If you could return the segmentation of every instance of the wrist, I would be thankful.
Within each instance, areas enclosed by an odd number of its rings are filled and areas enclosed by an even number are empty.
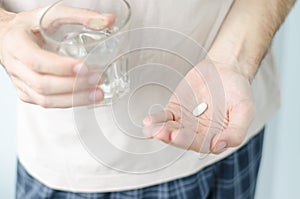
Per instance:
[[[251,48],[251,40],[247,34],[250,32],[240,32],[236,34],[229,34],[223,38],[220,38],[216,40],[208,52],[207,57],[209,59],[218,65],[218,67],[229,69],[234,71],[238,73],[243,76],[251,83],[254,78],[259,67],[262,59],[264,55],[265,50],[251,50],[256,48]]]
[[[254,1],[235,1],[230,11],[222,25],[215,40],[208,53],[208,57],[226,65],[241,74],[251,82],[254,78],[262,60],[268,50],[274,35],[278,27],[278,19],[276,19],[277,14],[273,16],[274,11],[265,8],[266,1],[252,0]],[[270,13],[271,19],[266,13]]]
[[[206,59],[207,59],[213,62],[216,66],[218,68],[229,70],[234,71],[232,72],[238,73],[244,77],[251,83],[252,83],[253,79],[254,79],[257,72],[260,64],[247,61],[246,59],[242,60],[240,60],[237,58],[231,55],[227,55],[229,56],[225,58],[220,58],[219,56],[215,56],[214,54],[209,53]]]

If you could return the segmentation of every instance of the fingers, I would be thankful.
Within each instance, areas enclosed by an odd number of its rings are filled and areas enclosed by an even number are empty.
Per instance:
[[[170,141],[169,133],[176,130],[180,128],[182,128],[182,126],[179,122],[173,121],[167,121],[169,122],[160,123],[156,123],[146,126],[143,128],[143,132],[146,137],[158,139],[167,143]]]
[[[74,76],[78,74],[85,74],[88,72],[87,67],[83,65],[81,61],[68,57],[60,56],[42,49],[35,43],[33,41],[31,37],[27,34],[21,31],[19,31],[14,34],[15,40],[9,40],[11,48],[7,48],[10,54],[14,57],[22,62],[34,71],[38,73],[54,75],[63,76]],[[15,49],[16,46],[26,46],[26,48]],[[19,45],[14,45],[13,43],[17,44]]]
[[[193,117],[192,112],[191,112],[187,109],[185,107],[181,107],[180,105],[173,101],[170,101],[167,105],[164,111],[161,111],[153,113],[145,118],[143,121],[144,125],[146,126],[157,123],[162,123],[170,121],[176,121],[183,120],[188,123],[195,123],[195,121],[197,121],[196,117]]]
[[[68,6],[60,5],[56,5],[48,11],[47,16],[46,14],[43,20],[44,20],[43,27],[47,29],[55,29],[61,25],[64,24],[81,24],[89,28],[93,29],[98,30],[102,29],[106,27],[111,27],[112,25],[115,21],[115,16],[111,14],[104,14],[106,13],[101,14],[101,13],[86,9],[72,7]]]
[[[9,62],[13,64],[11,64],[14,72],[10,71],[12,79],[14,83],[17,88],[18,95],[20,99],[26,102],[39,105],[46,108],[67,108],[75,106],[79,106],[88,105],[94,103],[99,103],[103,98],[103,94],[101,90],[97,89],[99,78],[98,73],[96,77],[90,76],[66,77],[43,75],[36,73],[32,71],[26,66],[17,60]]]
[[[211,139],[211,138],[210,134],[200,134],[196,133],[190,128],[186,128],[174,121],[171,121],[171,122],[152,125],[148,126],[143,129],[143,132],[147,137],[159,140],[165,143],[184,149],[193,150],[197,152],[206,153],[210,152],[210,145],[208,144]]]
[[[160,140],[165,141],[167,141],[169,138],[168,134],[171,132],[166,128],[164,123],[158,123],[153,125],[145,126],[143,129],[143,133],[146,137],[151,138],[156,138],[156,139],[160,138]]]
[[[91,90],[74,93],[47,96],[38,94],[32,89],[25,84],[25,83],[18,79],[14,77],[12,77],[14,83],[17,89],[17,92],[21,100],[25,102],[34,104],[39,105],[45,108],[68,108],[78,106],[91,105],[89,104],[97,103],[101,102],[103,99],[103,92],[99,89],[91,89]]]
[[[143,132],[147,137],[159,140],[166,143],[171,144],[177,147],[197,151],[203,150],[202,148],[205,134],[207,129],[208,128],[204,126],[200,127],[199,123],[199,119],[186,109],[177,105],[173,103],[169,103],[166,110],[154,113],[146,117],[143,122],[145,126]],[[210,146],[208,143],[208,147],[205,148],[205,151],[200,152],[208,152]],[[204,134],[196,132],[198,130],[201,129],[201,132],[205,132]],[[197,115],[201,115],[205,110],[204,110]]]
[[[213,138],[211,146],[211,151],[216,154],[223,152],[226,148],[239,146],[244,140],[246,136],[247,131],[253,119],[254,115],[254,111],[255,111],[253,103],[249,101],[244,101],[237,105],[238,106],[233,107],[229,114],[229,120],[228,127]]]
[[[213,128],[210,126],[203,126],[200,124],[197,129],[192,125],[186,125],[190,122],[185,122],[184,126],[180,123],[176,121],[171,121],[165,122],[166,116],[166,112],[160,112],[152,115],[157,116],[150,120],[158,123],[146,123],[149,125],[145,125],[144,132],[147,137],[154,138],[181,148],[192,150],[197,152],[206,153],[211,152],[215,154],[218,154],[224,151],[229,147],[235,147],[241,145],[245,138],[248,128],[250,125],[254,116],[254,104],[250,101],[244,101],[230,110],[229,117],[229,122],[226,128]],[[194,125],[194,122],[190,123]]]
[[[38,39],[35,32],[30,30],[37,24],[34,24],[34,15],[30,14],[31,12],[24,13],[15,21],[24,25],[9,27],[5,33],[5,38],[1,44],[5,50],[5,62],[6,68],[10,75],[17,89],[18,96],[25,102],[36,104],[46,108],[66,108],[76,106],[88,105],[94,103],[99,103],[103,98],[103,92],[98,88],[99,78],[89,72],[88,68],[79,60],[73,58],[60,56],[56,54],[47,51],[40,48],[44,41]],[[114,23],[115,17],[109,14],[102,14],[86,10],[68,7],[64,9],[59,13],[55,13],[54,24],[67,23],[82,24],[89,28],[98,29],[109,27]]]
[[[46,108],[67,108],[75,106],[82,106],[100,102],[103,98],[103,92],[99,89],[94,90],[98,86],[99,78],[94,76],[95,75],[89,72],[86,66],[82,65],[80,61],[71,58],[63,57],[42,50],[31,41],[21,39],[19,44],[30,46],[26,49],[33,53],[29,54],[22,48],[14,54],[10,52],[14,50],[8,47],[10,53],[6,54],[5,61],[6,69],[10,74],[17,89],[18,95],[20,99],[26,102],[39,105]],[[18,37],[15,42],[19,42]]]
[[[152,124],[159,123],[163,123],[168,121],[173,120],[173,116],[172,112],[171,112],[167,110],[163,111],[156,112],[146,117],[143,121],[143,122],[145,126],[148,126]]]
[[[211,139],[208,136],[211,134],[201,134],[196,133],[189,128],[180,128],[182,129],[178,129],[172,132],[170,136],[170,144],[175,145],[173,146],[179,147],[185,149],[192,150],[198,152],[205,153],[209,153],[210,151],[209,145],[205,144]]]
[[[59,94],[74,93],[90,89],[97,87],[100,82],[100,74],[92,73],[84,76],[70,77],[65,77],[43,74],[37,73],[31,70],[25,65],[17,60],[15,60],[10,64],[14,66],[15,70],[13,73],[13,75],[25,83],[36,92],[42,95],[52,95]]]
[[[254,104],[250,101],[244,101],[230,110],[227,127],[221,127],[219,123],[206,125],[199,123],[201,120],[196,121],[196,120],[189,118],[181,118],[184,120],[184,124],[176,121],[171,121],[173,115],[164,111],[152,114],[146,121],[144,120],[145,127],[144,132],[147,137],[154,138],[181,148],[192,150],[203,153],[211,152],[217,155],[227,149],[225,148],[239,146],[243,142],[247,132],[247,130],[252,121],[254,114]]]

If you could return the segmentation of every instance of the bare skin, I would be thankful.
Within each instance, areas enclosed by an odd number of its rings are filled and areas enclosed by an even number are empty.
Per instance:
[[[294,0],[236,0],[226,18],[208,54],[207,58],[190,71],[178,86],[166,107],[164,112],[154,114],[145,118],[144,123],[144,131],[147,136],[183,148],[200,152],[211,152],[217,154],[223,152],[226,148],[238,146],[243,142],[248,128],[255,114],[251,90],[251,82],[255,75],[264,56],[268,49],[275,34],[293,5]],[[0,13],[0,60],[13,81],[20,99],[26,102],[39,105],[48,108],[65,108],[99,102],[103,99],[103,91],[94,88],[98,82],[88,82],[91,75],[80,60],[59,56],[43,50],[39,36],[39,32],[36,28],[43,9],[17,13],[9,13],[1,8]],[[88,26],[100,25],[95,20],[107,20],[108,27],[112,22],[111,18],[98,14],[86,12],[79,16],[85,17],[74,19]],[[222,105],[217,105],[219,101],[211,98],[210,94],[214,80],[217,76],[222,83],[219,87],[213,89],[214,93],[223,92]],[[208,109],[202,116],[194,117],[191,113],[193,108],[203,101],[208,104]],[[76,75],[80,75],[82,86],[73,92],[73,85]],[[76,95],[83,100],[78,100],[77,104],[72,104],[72,95]],[[211,73],[206,69],[209,64],[213,65],[216,70]],[[188,102],[186,96],[193,97],[195,104]],[[217,117],[213,117],[217,111]]]
[[[103,98],[103,92],[97,87],[98,83],[97,79],[94,74],[88,71],[88,69],[81,60],[77,60],[69,57],[64,57],[47,51],[42,48],[44,41],[39,30],[39,20],[45,8],[35,10],[17,13],[10,13],[0,8],[0,61],[5,68],[15,86],[18,96],[22,101],[38,105],[47,108],[68,108],[74,106],[81,106],[100,102]],[[102,14],[90,11],[67,7],[63,11],[64,16],[59,16],[53,20],[63,24],[64,17],[68,19],[68,23],[79,23],[94,29],[100,29],[111,25],[114,21],[114,16],[107,14]],[[81,85],[74,88],[73,87],[75,81],[77,81],[77,85]],[[76,96],[76,102],[72,101]],[[76,15],[71,13],[81,13]],[[49,22],[49,26],[54,24]]]
[[[166,107],[165,111],[148,116],[144,120],[144,132],[148,137],[172,144],[178,147],[205,153],[211,152],[217,155],[227,149],[226,148],[239,146],[243,142],[249,127],[255,115],[254,103],[252,98],[251,83],[256,73],[263,58],[269,47],[276,32],[284,20],[294,3],[294,0],[235,0],[208,54],[207,58],[192,69],[178,86]],[[208,109],[204,114],[197,118],[192,116],[192,111],[196,106],[205,101],[208,105]],[[217,93],[224,92],[224,96],[219,99],[212,99],[210,93]],[[215,78],[221,79],[222,84],[219,84],[217,89],[212,86]],[[215,71],[210,73],[206,72],[209,65],[213,65]],[[213,117],[215,112],[219,113],[217,117]],[[190,102],[192,98],[196,102]]]

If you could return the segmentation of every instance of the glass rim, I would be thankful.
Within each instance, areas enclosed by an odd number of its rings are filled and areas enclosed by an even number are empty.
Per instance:
[[[61,41],[56,40],[49,36],[44,29],[42,25],[43,20],[47,14],[52,8],[65,1],[66,0],[59,0],[47,8],[42,15],[39,21],[39,26],[42,37],[48,42],[48,40],[51,44],[60,45],[61,45]],[[115,32],[112,32],[109,37],[110,37],[118,33],[124,29],[130,20],[131,16],[131,7],[127,0],[118,0],[124,3],[127,8],[128,12],[127,18],[126,19],[122,25],[123,26],[119,27],[119,30]],[[66,43],[62,45],[82,46],[86,46],[93,45],[96,43],[99,43],[104,41],[106,39],[101,39],[101,40],[93,42],[90,42],[92,43],[86,45],[74,44],[68,44]],[[94,30],[96,31],[94,32],[106,30],[104,29],[100,30]]]

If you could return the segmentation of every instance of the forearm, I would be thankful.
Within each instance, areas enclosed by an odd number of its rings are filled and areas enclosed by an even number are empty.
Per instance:
[[[208,54],[210,58],[225,65],[235,66],[235,69],[245,75],[250,81],[253,79],[260,64],[272,41],[274,35],[284,20],[295,1],[296,0],[235,0],[210,50]]]

